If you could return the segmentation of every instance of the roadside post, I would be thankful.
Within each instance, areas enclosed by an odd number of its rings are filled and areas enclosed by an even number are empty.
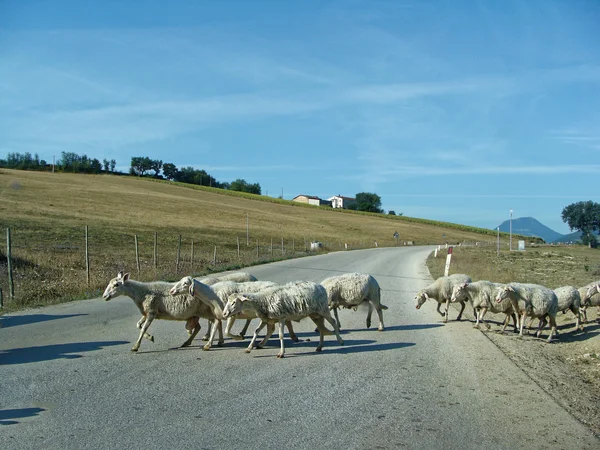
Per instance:
[[[451,245],[449,248],[448,246],[448,254],[446,260],[444,275],[444,276],[448,276],[449,275],[449,271],[451,260],[453,248]]]

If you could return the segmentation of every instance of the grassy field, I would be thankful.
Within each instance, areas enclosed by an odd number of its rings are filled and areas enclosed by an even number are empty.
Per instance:
[[[583,246],[559,246],[541,245],[527,248],[525,252],[503,250],[498,256],[495,248],[461,247],[455,247],[453,251],[450,273],[466,273],[475,281],[480,280],[487,280],[500,283],[519,282],[540,284],[552,289],[562,286],[569,285],[579,287],[600,279],[600,250],[590,248]],[[432,277],[436,278],[443,275],[447,251],[443,248],[436,259],[430,254],[428,264]]]
[[[361,248],[400,245],[409,240],[417,244],[471,242],[494,244],[496,237],[494,232],[461,225],[411,218],[317,208],[263,196],[244,195],[210,188],[122,176],[45,173],[0,169],[0,230],[11,229],[15,301],[8,301],[8,280],[6,266],[6,239],[0,239],[0,287],[3,291],[5,310],[10,310],[99,295],[109,279],[122,269],[132,272],[132,277],[142,280],[174,280],[186,274],[197,275],[307,254],[306,247],[313,240],[324,242],[324,251]],[[90,273],[90,282],[87,284],[84,227],[88,226]],[[139,242],[140,274],[137,270],[134,240],[136,234]],[[154,267],[154,246],[155,232],[157,236],[158,258]],[[177,267],[177,251],[180,235],[182,244]],[[401,238],[397,241],[392,237],[396,230]],[[241,244],[239,257],[237,247],[238,238]],[[503,245],[506,245],[506,235],[502,235]],[[246,246],[247,219],[249,234]]]

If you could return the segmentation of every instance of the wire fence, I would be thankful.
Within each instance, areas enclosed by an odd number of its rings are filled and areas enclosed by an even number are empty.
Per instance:
[[[315,241],[304,236],[250,237],[246,234],[226,237],[213,233],[184,233],[142,230],[134,232],[127,230],[108,230],[91,226],[71,227],[53,227],[49,225],[32,228],[6,228],[6,238],[0,248],[0,306],[11,308],[45,305],[72,299],[99,297],[109,280],[122,270],[129,272],[131,277],[143,281],[166,280],[176,280],[185,275],[198,276],[280,260],[300,257],[321,252],[371,248],[380,246],[378,242],[330,240]],[[391,241],[387,245],[411,245],[415,243]]]

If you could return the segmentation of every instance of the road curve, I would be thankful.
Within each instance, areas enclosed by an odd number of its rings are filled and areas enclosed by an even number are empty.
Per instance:
[[[366,310],[340,312],[345,346],[339,346],[334,337],[327,336],[322,354],[314,351],[318,341],[310,320],[294,326],[304,341],[294,344],[286,338],[286,359],[277,360],[278,340],[273,338],[265,349],[246,354],[242,350],[249,343],[226,340],[225,345],[203,353],[197,340],[192,348],[176,349],[187,337],[182,322],[155,321],[150,329],[157,342],[143,341],[138,355],[128,351],[137,335],[138,312],[129,298],[86,300],[0,317],[0,438],[4,449],[46,448],[59,449],[102,448],[199,448],[388,449],[407,448],[438,449],[459,448],[598,449],[600,443],[591,432],[560,407],[471,324],[465,321],[443,324],[432,303],[417,311],[414,307],[414,293],[431,281],[424,261],[432,247],[402,247],[335,253],[248,268],[259,278],[282,282],[302,279],[315,281],[344,272],[358,271],[373,274],[382,286],[382,302],[390,308],[384,313],[386,331],[376,332],[377,319],[374,313],[374,327],[365,330]]]

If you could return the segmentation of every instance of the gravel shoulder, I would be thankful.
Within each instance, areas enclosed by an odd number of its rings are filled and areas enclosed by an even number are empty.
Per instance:
[[[500,331],[503,315],[486,314],[492,329],[488,331],[472,330],[483,333],[530,378],[568,412],[592,430],[596,436],[600,437],[600,324],[595,319],[595,311],[588,313],[588,318],[594,320],[585,324],[585,332],[575,332],[573,315],[558,313],[557,323],[560,336],[550,344],[546,342],[544,336],[537,338],[533,334],[520,337],[508,329],[504,334]],[[466,317],[474,323],[474,318],[468,307],[465,309]]]

